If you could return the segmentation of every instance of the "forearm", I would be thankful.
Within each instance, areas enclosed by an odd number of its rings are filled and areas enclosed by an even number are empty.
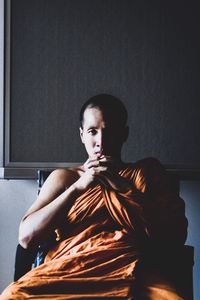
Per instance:
[[[78,193],[74,185],[71,186],[50,203],[38,210],[25,216],[22,220],[20,224],[19,233],[19,241],[23,248],[27,248],[29,245],[40,244],[40,242],[45,240],[48,236],[62,221],[67,212],[71,207]]]

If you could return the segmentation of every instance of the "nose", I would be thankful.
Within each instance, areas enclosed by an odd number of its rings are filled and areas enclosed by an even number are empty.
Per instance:
[[[101,151],[103,147],[103,132],[101,131],[100,130],[96,136],[96,145]]]
[[[96,147],[100,150],[102,150],[106,151],[106,150],[109,146],[110,142],[108,141],[113,138],[110,135],[109,137],[106,129],[102,129],[104,130],[100,130],[97,135],[96,143]]]

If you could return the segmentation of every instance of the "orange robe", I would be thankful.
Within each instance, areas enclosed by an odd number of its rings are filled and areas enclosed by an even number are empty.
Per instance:
[[[101,298],[120,299],[136,299],[140,300],[151,299],[183,299],[169,282],[165,281],[160,285],[147,280],[146,287],[141,294],[135,291],[137,283],[137,266],[140,260],[142,250],[149,241],[162,244],[169,243],[184,244],[187,230],[187,220],[184,214],[184,202],[175,192],[168,182],[163,166],[156,159],[146,159],[133,164],[126,164],[119,174],[129,180],[132,184],[132,188],[127,192],[117,192],[98,184],[89,188],[79,197],[75,201],[66,218],[66,229],[62,239],[47,255],[44,264],[32,270],[6,288],[0,298],[1,300],[16,299],[97,299]]]

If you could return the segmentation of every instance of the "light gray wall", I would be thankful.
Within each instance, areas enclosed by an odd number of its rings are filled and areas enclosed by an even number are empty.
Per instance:
[[[18,243],[18,229],[20,220],[22,216],[27,209],[35,199],[37,194],[37,182],[30,180],[0,180],[0,245],[0,292],[13,280],[14,268],[14,263],[16,247]]]

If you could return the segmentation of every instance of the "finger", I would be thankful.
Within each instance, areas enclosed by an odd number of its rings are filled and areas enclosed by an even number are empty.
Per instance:
[[[100,164],[99,160],[97,160],[89,162],[87,166],[88,166],[89,169],[95,167],[99,167],[100,165]]]
[[[108,168],[113,168],[114,166],[113,162],[112,161],[104,160],[100,160],[99,164],[100,166],[104,166]]]
[[[112,158],[111,156],[106,156],[104,155],[99,158],[99,159],[104,161],[108,161],[109,159],[109,161],[113,159]]]
[[[110,164],[108,165],[115,165],[116,163],[116,161],[112,158],[114,157],[109,156],[105,156],[99,160],[102,162],[106,162]]]
[[[85,170],[87,170],[88,169],[99,165],[99,160],[95,159],[95,160],[88,159],[84,165]]]
[[[87,170],[94,176],[97,176],[107,171],[107,167],[101,166],[97,166],[99,167],[93,167]]]
[[[106,161],[99,161],[99,166],[105,167],[109,167],[110,165],[110,163]]]

